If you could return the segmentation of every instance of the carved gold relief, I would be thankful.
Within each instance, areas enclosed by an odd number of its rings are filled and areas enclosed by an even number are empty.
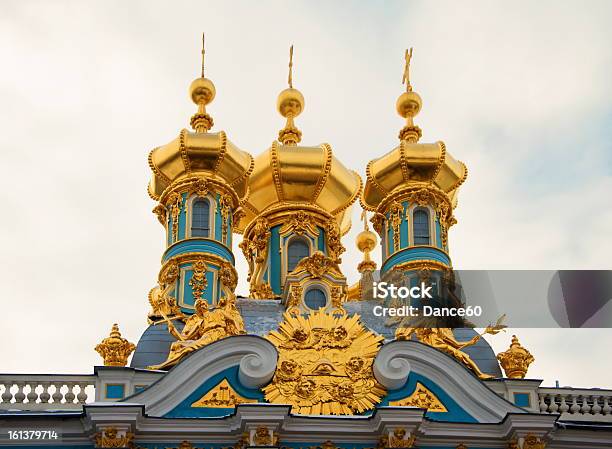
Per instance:
[[[149,369],[166,369],[175,365],[192,352],[214,342],[226,337],[245,333],[243,320],[235,305],[234,297],[221,299],[215,309],[209,311],[207,302],[199,298],[195,303],[195,313],[187,318],[183,329],[180,333],[172,323],[168,321],[168,330],[178,340],[172,343],[167,360],[161,364],[149,367]]]
[[[172,239],[174,243],[178,240],[178,234],[179,216],[181,211],[182,205],[182,196],[178,193],[172,193],[168,201],[170,205],[171,216],[172,220]]]
[[[280,228],[279,232],[282,236],[291,233],[302,236],[303,235],[308,234],[313,237],[319,236],[319,231],[316,225],[316,222],[312,215],[304,211],[299,210],[291,215],[291,219]]]
[[[519,343],[519,341],[515,334],[512,337],[512,342],[508,350],[497,355],[497,357],[505,373],[508,378],[516,378],[521,379],[525,377],[527,373],[530,364],[536,360],[531,353]]]
[[[303,270],[308,272],[314,278],[320,278],[326,274],[331,274],[340,277],[342,276],[338,264],[331,258],[326,256],[321,251],[316,251],[310,256],[302,259],[298,264],[292,273],[296,274]]]
[[[223,408],[234,408],[236,405],[246,403],[254,403],[258,401],[246,398],[236,392],[229,383],[227,379],[224,379],[199,399],[192,404],[192,407]]]
[[[189,282],[190,287],[191,285],[194,300],[196,301],[202,298],[203,293],[207,286],[207,281],[206,277],[207,267],[204,259],[202,258],[194,262],[192,268],[192,276]]]
[[[266,262],[268,256],[269,240],[271,234],[269,224],[267,219],[262,217],[257,220],[254,227],[250,230],[249,234],[244,236],[243,240],[239,246],[242,250],[248,263],[249,269],[248,279],[250,283],[250,297],[257,299],[263,299],[275,297],[270,287],[263,279]]]
[[[326,229],[326,237],[328,253],[330,257],[337,263],[341,263],[340,255],[346,251],[344,247],[341,242],[341,237],[340,228],[335,219],[332,218],[327,221],[325,229]]]
[[[230,195],[221,195],[219,199],[219,203],[220,211],[222,219],[222,241],[226,242],[227,240],[229,221],[231,218],[231,213],[230,215],[232,201]]]
[[[332,309],[331,313],[334,314],[346,315],[347,313],[343,305],[343,302],[346,298],[346,293],[345,289],[341,286],[332,286],[331,289],[331,303]]]
[[[193,445],[188,441],[187,440],[183,440],[179,445],[179,446],[175,448],[171,448],[167,447],[164,449],[195,449]]]
[[[393,245],[394,251],[398,251],[400,248],[400,226],[402,222],[403,218],[403,207],[401,203],[397,202],[393,202],[390,207],[389,212],[389,221],[391,224],[393,232]]]
[[[388,402],[390,406],[416,407],[425,409],[431,412],[447,412],[446,408],[436,395],[419,382],[417,382],[415,390],[411,395],[403,399]]]
[[[532,434],[528,434],[525,438],[524,440],[523,447],[522,449],[545,449],[546,447],[546,443],[544,442],[538,437]]]
[[[272,433],[266,426],[260,426],[256,428],[253,437],[253,442],[255,446],[271,446],[273,442]]]
[[[272,382],[263,389],[267,400],[272,403],[292,404],[294,413],[312,415],[351,415],[373,409],[386,392],[373,376],[372,363],[383,339],[365,328],[359,321],[359,316],[334,316],[323,311],[316,311],[307,316],[286,314],[278,330],[270,333],[267,337],[277,348],[279,352],[277,369]]]
[[[157,217],[158,221],[165,227],[167,223],[167,210],[165,206],[161,204],[159,204],[155,206],[155,207],[152,211]]]
[[[117,324],[115,323],[112,327],[109,337],[105,338],[102,342],[95,347],[95,350],[102,356],[105,366],[126,366],[128,357],[135,350],[135,345],[122,337]]]
[[[405,449],[413,447],[416,439],[416,435],[407,435],[405,428],[395,428],[393,433],[389,435],[388,442],[388,447],[391,448]]]
[[[287,302],[287,313],[292,314],[299,314],[300,311],[299,306],[302,300],[303,294],[303,288],[298,284],[292,284],[290,287],[289,294]]]
[[[96,447],[103,448],[124,448],[133,447],[134,434],[130,432],[124,432],[123,435],[119,436],[119,431],[114,427],[109,427],[100,432],[96,433],[94,437]]]

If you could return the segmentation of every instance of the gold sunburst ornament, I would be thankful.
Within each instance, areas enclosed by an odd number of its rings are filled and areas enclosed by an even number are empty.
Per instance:
[[[372,409],[379,403],[386,392],[385,388],[377,382],[373,375],[372,364],[383,338],[366,329],[361,323],[358,315],[349,316],[334,316],[321,311],[317,311],[305,316],[285,313],[284,320],[280,325],[278,331],[271,332],[266,338],[278,348],[279,356],[276,373],[271,383],[263,389],[266,399],[271,403],[291,404],[293,413],[311,415],[352,415],[362,413]]]

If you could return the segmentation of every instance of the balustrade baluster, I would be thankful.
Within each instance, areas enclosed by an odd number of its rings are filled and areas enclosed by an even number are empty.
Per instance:
[[[561,396],[560,394],[561,401],[559,409],[560,414],[561,413],[565,413],[569,410],[569,406],[566,401],[566,395],[562,394]]]
[[[42,387],[42,390],[40,395],[39,396],[41,405],[42,404],[48,404],[51,397],[48,390],[50,385],[50,382],[43,382],[45,381],[39,383]]]
[[[80,389],[79,393],[77,395],[77,400],[79,404],[85,404],[88,396],[85,390],[86,386],[87,388],[87,383],[85,382],[79,382],[78,385]]]
[[[570,412],[573,414],[577,414],[580,410],[580,406],[578,405],[577,400],[578,395],[572,395],[572,404],[570,408]]]
[[[15,395],[14,396],[16,405],[17,404],[21,404],[25,401],[26,396],[23,390],[24,390],[26,384],[23,382],[18,381],[16,384],[18,389]]]
[[[38,396],[36,389],[39,383],[35,382],[28,382],[28,386],[30,387],[30,390],[27,395],[28,404],[34,404],[37,402]]]
[[[3,404],[7,404],[11,402],[13,395],[10,391],[14,383],[10,382],[6,382],[8,383],[1,384],[3,385],[5,389],[1,396],[2,402]]]
[[[546,412],[548,408],[548,406],[545,401],[545,394],[540,394],[539,397],[540,398],[539,407],[541,412]]]
[[[607,416],[608,415],[612,412],[612,407],[609,402],[610,398],[607,396],[606,395],[603,399],[603,406],[602,411],[603,415]]]
[[[582,395],[583,403],[582,401],[582,406],[580,410],[581,413],[584,414],[589,414],[591,410],[591,406],[588,403],[588,396],[586,395]]]
[[[72,404],[74,403],[75,395],[73,391],[75,384],[74,382],[67,382],[65,383],[68,388],[68,390],[64,396],[65,398],[66,404]]]
[[[550,396],[549,394],[550,399],[550,403],[549,410],[550,413],[557,413],[559,407],[556,402],[556,399],[557,395],[555,394],[551,394]]]
[[[592,414],[597,415],[601,413],[602,408],[599,404],[599,400],[600,396],[598,396],[594,395],[593,397],[592,395],[593,405],[591,411]]]
[[[61,402],[64,396],[61,391],[63,384],[62,382],[54,382],[53,384],[55,388],[55,390],[52,396],[53,402],[53,403],[57,405],[61,404]]]

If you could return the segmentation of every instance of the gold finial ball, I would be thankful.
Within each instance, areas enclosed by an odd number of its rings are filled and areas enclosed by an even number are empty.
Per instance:
[[[373,232],[368,230],[364,230],[357,235],[356,240],[356,246],[362,253],[366,252],[370,252],[375,249],[377,242],[377,237]]]
[[[206,78],[196,78],[191,84],[189,90],[190,96],[193,102],[197,105],[202,104],[206,105],[213,101],[216,94],[216,90],[214,85],[212,81]]]
[[[410,91],[404,93],[398,97],[396,104],[396,108],[399,115],[405,118],[409,117],[413,117],[417,115],[421,109],[422,105],[422,99],[416,92]]]
[[[292,88],[287,88],[279,94],[277,102],[277,108],[280,114],[285,118],[289,116],[296,117],[303,111],[305,103],[304,97],[299,90]]]

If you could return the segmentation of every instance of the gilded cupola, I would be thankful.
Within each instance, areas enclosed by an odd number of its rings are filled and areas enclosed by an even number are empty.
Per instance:
[[[212,307],[234,287],[226,280],[236,278],[234,255],[232,249],[232,234],[241,215],[241,203],[248,193],[248,179],[255,162],[250,154],[241,150],[230,141],[224,131],[212,132],[213,119],[206,109],[215,97],[216,91],[213,82],[204,75],[204,48],[202,48],[202,75],[191,83],[188,94],[198,109],[191,119],[192,132],[184,128],[176,138],[167,144],[151,151],[148,159],[152,174],[148,189],[150,196],[159,202],[154,211],[166,231],[166,250],[162,258],[162,266],[158,278],[158,284],[149,294],[151,309],[149,320],[154,321],[193,312],[196,301],[205,299]]]
[[[339,263],[343,250],[340,239],[350,228],[350,208],[358,198],[362,186],[360,176],[355,172],[346,168],[334,155],[331,146],[325,143],[317,146],[301,146],[302,134],[294,120],[304,111],[305,99],[301,92],[293,87],[292,73],[293,59],[293,46],[290,53],[288,88],[279,93],[277,104],[278,111],[287,121],[270,148],[255,158],[255,167],[249,179],[249,193],[243,205],[245,215],[237,228],[245,232],[242,248],[249,263],[251,296],[257,298],[277,297],[282,295],[288,274],[295,270],[298,262],[303,258],[319,252]]]
[[[409,76],[412,53],[412,49],[406,51],[403,81],[406,85],[406,91],[401,94],[396,103],[397,113],[406,120],[406,125],[399,131],[399,144],[385,155],[369,162],[366,169],[367,180],[361,199],[362,207],[375,213],[372,221],[382,240],[382,272],[395,267],[403,267],[417,264],[438,267],[451,267],[451,262],[448,253],[447,231],[454,223],[453,210],[457,203],[458,188],[467,178],[467,169],[465,165],[451,156],[443,142],[429,143],[420,143],[421,129],[414,124],[414,118],[420,111],[423,103],[419,94],[413,91]]]

